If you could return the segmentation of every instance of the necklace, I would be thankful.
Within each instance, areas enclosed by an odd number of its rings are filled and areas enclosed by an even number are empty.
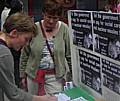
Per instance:
[[[51,29],[49,29],[45,28],[44,23],[44,21],[42,21],[43,30],[44,30],[47,38],[54,37],[55,37],[55,36],[59,29],[59,22],[57,22],[55,28]]]

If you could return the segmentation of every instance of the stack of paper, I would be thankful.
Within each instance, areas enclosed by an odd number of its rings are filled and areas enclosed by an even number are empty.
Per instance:
[[[76,98],[72,100],[69,101],[89,101],[87,100],[86,99],[82,97],[77,97],[79,98]]]

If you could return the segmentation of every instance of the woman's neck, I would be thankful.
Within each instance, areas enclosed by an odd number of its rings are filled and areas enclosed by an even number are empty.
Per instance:
[[[42,25],[47,38],[55,36],[55,35],[59,29],[59,21],[56,25],[55,28],[54,28],[51,30],[47,30],[44,25],[44,21],[42,21]]]
[[[6,33],[0,32],[0,39],[1,39],[6,42],[7,46],[8,44],[8,39],[6,35],[4,34]]]
[[[2,32],[0,32],[0,39],[4,40],[6,43],[6,37],[4,33]]]

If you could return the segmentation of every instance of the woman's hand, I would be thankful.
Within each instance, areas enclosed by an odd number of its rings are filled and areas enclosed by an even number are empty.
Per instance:
[[[28,78],[22,78],[20,82],[20,88],[24,90],[25,91],[27,91],[27,80],[26,79]]]

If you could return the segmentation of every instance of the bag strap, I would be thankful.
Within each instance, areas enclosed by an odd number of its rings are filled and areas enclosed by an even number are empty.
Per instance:
[[[53,60],[54,63],[54,57],[53,53],[51,49],[48,41],[44,30],[41,22],[39,22],[42,32],[43,35],[46,41],[46,44],[51,56]]]

